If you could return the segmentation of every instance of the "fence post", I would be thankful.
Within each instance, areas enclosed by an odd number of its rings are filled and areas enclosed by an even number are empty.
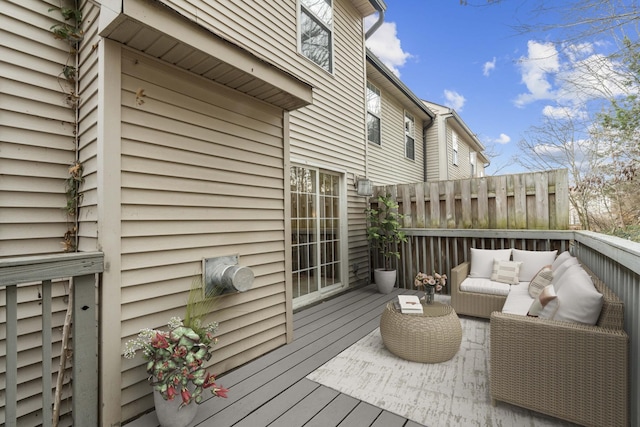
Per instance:
[[[73,414],[74,425],[81,426],[98,426],[98,330],[97,326],[95,294],[96,274],[78,276],[74,277],[73,338]]]

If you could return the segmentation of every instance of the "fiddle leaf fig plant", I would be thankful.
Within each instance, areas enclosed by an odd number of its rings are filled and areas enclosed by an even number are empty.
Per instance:
[[[398,247],[399,243],[407,242],[407,238],[404,232],[400,230],[401,226],[401,222],[404,216],[398,212],[398,205],[390,194],[377,196],[377,206],[366,209],[368,227],[367,228],[367,238],[383,257],[385,270],[392,270],[391,265],[392,258],[400,259],[400,254]]]

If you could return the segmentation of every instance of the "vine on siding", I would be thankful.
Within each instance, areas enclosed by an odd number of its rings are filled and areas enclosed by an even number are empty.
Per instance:
[[[70,166],[68,170],[69,175],[65,181],[65,193],[67,201],[65,208],[68,220],[68,226],[63,238],[62,246],[65,252],[77,252],[78,209],[82,196],[80,187],[84,180],[83,175],[83,166],[79,160],[79,106],[80,102],[77,65],[79,64],[78,50],[80,42],[84,39],[84,33],[81,27],[82,23],[82,12],[78,7],[78,1],[73,0],[73,8],[61,6],[57,8],[49,9],[49,12],[58,10],[65,22],[53,25],[50,29],[56,39],[65,40],[69,45],[69,51],[66,64],[63,65],[62,70],[59,76],[60,81],[64,80],[67,84],[60,83],[61,89],[65,95],[65,100],[72,110],[74,115],[73,126],[75,160]],[[61,403],[67,360],[72,357],[72,352],[69,346],[69,342],[72,314],[73,278],[69,282],[69,298],[62,333],[62,343],[54,397],[52,416],[52,426],[57,427],[60,419]]]
[[[79,146],[78,135],[78,112],[80,100],[78,92],[78,78],[76,65],[78,61],[78,45],[84,38],[84,33],[81,27],[82,21],[82,11],[76,7],[70,8],[62,5],[58,8],[51,8],[48,12],[57,11],[65,21],[54,25],[50,28],[54,38],[66,41],[70,47],[67,62],[63,67],[59,77],[69,84],[60,86],[65,94],[65,100],[74,112],[74,132],[75,160],[69,168],[69,175],[65,182],[66,205],[65,210],[69,219],[68,228],[63,237],[62,245],[65,252],[73,252],[77,250],[77,217],[78,207],[82,198],[80,187],[84,181],[83,174],[83,166],[78,159]]]

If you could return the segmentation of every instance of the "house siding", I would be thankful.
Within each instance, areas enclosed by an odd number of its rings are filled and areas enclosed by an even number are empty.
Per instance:
[[[0,5],[0,147],[0,257],[54,253],[62,251],[63,236],[69,227],[66,211],[65,183],[69,167],[75,159],[74,140],[74,112],[67,104],[61,87],[69,90],[67,81],[60,74],[69,57],[69,44],[54,38],[49,28],[62,21],[60,13],[48,10],[56,5],[41,2],[3,1]]]
[[[78,129],[79,145],[78,160],[83,164],[83,175],[84,181],[80,188],[82,196],[78,218],[78,251],[91,251],[100,250],[98,242],[97,190],[98,182],[97,176],[98,160],[98,110],[99,98],[98,87],[99,57],[97,47],[101,41],[98,34],[99,6],[89,0],[82,4],[84,39],[80,46],[78,58],[79,78],[79,94],[81,101],[79,109],[79,120]]]
[[[289,175],[284,169],[283,111],[144,56],[123,48],[122,77],[121,227],[122,343],[145,327],[163,327],[171,316],[182,316],[193,277],[201,272],[201,258],[238,254],[241,265],[250,267],[256,276],[253,288],[245,293],[221,297],[214,316],[220,325],[212,366],[213,372],[224,372],[286,342],[284,204],[285,178]],[[123,362],[122,420],[139,414],[140,405],[152,408],[152,399],[140,358]],[[143,89],[144,97],[135,96]]]
[[[415,150],[415,161],[405,157],[405,135],[404,126],[405,108],[381,88],[381,101],[382,105],[381,122],[381,145],[369,142],[368,163],[369,177],[374,181],[375,185],[383,185],[407,183],[424,181],[424,146],[423,133],[424,123],[411,111],[407,111],[414,116],[415,124],[414,140]]]
[[[471,168],[469,158],[470,152],[470,148],[464,137],[464,134],[448,125],[447,128],[447,151],[449,170],[449,175],[443,179],[449,180],[466,179],[471,177]],[[457,133],[458,141],[458,161],[456,166],[453,162],[453,132]]]
[[[55,39],[50,27],[63,22],[61,15],[52,8],[61,6],[59,2],[23,1],[0,1],[0,258],[56,253],[63,251],[64,235],[73,224],[66,211],[65,181],[69,175],[68,170],[75,159],[74,131],[75,113],[67,103],[65,94],[73,89],[61,74],[64,66],[68,63],[70,48],[65,41]],[[18,380],[17,405],[18,425],[27,427],[40,425],[42,421],[42,316],[41,285],[27,285],[18,287],[18,331],[17,344]],[[52,321],[51,342],[53,375],[57,375],[61,350],[62,328],[66,312],[69,286],[68,281],[57,281],[52,284],[51,317]],[[71,425],[69,389],[70,367],[67,363],[67,371],[64,376],[60,426]],[[6,338],[3,332],[0,342],[0,395],[5,395],[6,355]],[[3,295],[0,304],[0,330],[5,331],[5,301]],[[4,425],[4,402],[0,410],[0,424]]]
[[[334,73],[327,73],[297,52],[296,2],[210,2],[164,1],[178,13],[314,86],[312,105],[290,113],[98,36],[100,5],[92,1],[82,1],[84,39],[79,52],[79,88],[78,157],[84,167],[78,234],[78,250],[105,252],[105,270],[100,281],[100,382],[102,422],[111,426],[136,416],[153,405],[141,358],[122,359],[123,344],[142,328],[164,327],[171,316],[182,315],[193,277],[201,274],[201,258],[238,254],[242,265],[252,268],[256,277],[252,290],[222,297],[213,317],[221,324],[211,368],[214,373],[226,372],[291,340],[291,299],[285,286],[290,269],[288,183],[290,159],[341,173],[344,180],[348,241],[348,284],[365,284],[368,259],[364,210],[367,199],[356,195],[354,177],[365,175],[365,54],[362,16],[350,1],[334,1]],[[58,77],[68,58],[68,44],[53,38],[49,30],[58,18],[48,10],[58,2],[0,2],[2,33],[0,120],[1,206],[0,256],[58,252],[68,226],[65,212],[64,182],[74,158],[75,113],[65,104]],[[60,319],[64,308],[65,282],[55,289],[54,319]],[[20,357],[32,370],[40,362]],[[357,277],[349,267],[357,263],[360,271]],[[416,134],[416,151],[422,146]]]
[[[479,141],[474,142],[474,137],[466,126],[458,121],[457,114],[447,107],[429,102],[423,101],[429,108],[437,114],[434,124],[427,132],[427,181],[471,178],[470,154],[474,147],[478,147]],[[458,135],[458,165],[453,165],[453,146],[452,131]],[[476,172],[477,177],[484,176],[484,165],[483,161],[484,153],[478,153],[478,158]]]
[[[347,189],[346,206],[349,240],[347,265],[359,264],[361,270],[368,265],[367,244],[365,233],[366,224],[364,214],[367,199],[356,196],[354,176],[365,176],[365,55],[362,16],[349,0],[333,1],[334,21],[334,68],[333,73],[328,73],[299,53],[297,47],[297,1],[276,2],[198,1],[173,1],[165,0],[166,4],[200,25],[290,72],[313,86],[313,104],[290,113],[290,156],[293,160],[342,173]],[[349,270],[349,283],[357,283],[359,279]]]
[[[426,155],[426,181],[436,181],[440,180],[443,173],[443,168],[446,172],[446,164],[443,165],[440,159],[440,153],[445,150],[439,143],[439,135],[442,131],[444,124],[442,120],[439,116],[435,117],[433,125],[426,131],[426,144],[427,148]]]

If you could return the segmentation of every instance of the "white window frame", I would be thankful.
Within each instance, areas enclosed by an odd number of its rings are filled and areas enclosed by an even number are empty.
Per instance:
[[[458,136],[456,132],[452,130],[452,152],[453,150],[452,159],[452,164],[456,166],[458,166],[458,153],[459,147]]]
[[[471,151],[469,155],[469,159],[471,168],[471,176],[472,178],[476,177],[477,169],[477,152],[473,151]]]
[[[374,85],[371,82],[367,81],[366,95],[367,121],[367,138],[368,142],[381,146],[382,138],[381,138],[382,116],[382,104],[381,93],[379,89]],[[369,139],[369,135],[370,131],[368,117],[369,115],[377,119],[379,124],[378,129],[378,141],[374,141]],[[369,98],[370,94],[377,96],[377,101],[376,105],[377,109],[371,109],[372,105],[370,105]]]
[[[411,160],[415,160],[415,117],[405,110],[404,115],[404,119],[405,141],[405,157]],[[409,146],[410,142],[412,146],[412,156],[409,155]]]
[[[334,18],[333,0],[315,0],[325,2],[329,4],[330,12],[330,22],[326,22],[320,17],[314,13],[312,9],[303,3],[307,2],[312,0],[298,0],[297,12],[298,20],[298,35],[297,39],[298,47],[298,52],[304,57],[328,73],[333,73],[334,69],[334,30],[333,26]],[[302,40],[303,32],[302,24],[303,20],[303,13],[305,14],[324,30],[326,30],[329,36],[328,47],[329,55],[327,67],[317,62],[311,57],[304,53]]]

